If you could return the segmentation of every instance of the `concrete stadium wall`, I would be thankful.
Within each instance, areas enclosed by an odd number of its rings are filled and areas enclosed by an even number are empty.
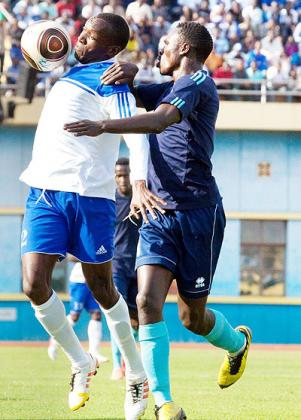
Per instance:
[[[246,218],[279,218],[287,220],[286,286],[286,296],[301,296],[301,249],[300,245],[301,225],[301,132],[232,131],[218,130],[213,159],[215,175],[224,199],[224,204],[227,215],[227,224],[224,243],[213,285],[212,295],[227,296],[237,296],[239,292],[240,262],[240,220]],[[34,133],[34,127],[5,127],[0,128],[0,247],[1,251],[0,268],[0,293],[20,292],[21,282],[19,240],[21,230],[22,216],[27,189],[17,178],[30,160]],[[257,164],[267,160],[271,166],[271,177],[258,177]],[[122,143],[121,155],[128,153]]]
[[[279,304],[275,305],[267,304],[220,303],[211,303],[209,306],[213,309],[222,311],[231,323],[233,325],[245,324],[250,326],[252,330],[255,343],[288,344],[301,344],[301,329],[298,327],[301,322],[301,313],[299,305]],[[0,301],[0,341],[9,341],[32,340],[44,341],[48,340],[48,336],[34,316],[33,311],[28,301],[15,301]],[[201,337],[191,333],[182,326],[178,318],[177,307],[176,303],[170,302],[165,305],[164,312],[164,317],[167,323],[171,342],[201,342],[205,341]],[[87,340],[87,325],[89,318],[87,313],[83,313],[81,318],[75,330],[81,340]],[[104,332],[103,341],[109,341],[109,333],[104,318],[103,321]],[[65,302],[66,310],[68,311],[69,302]]]

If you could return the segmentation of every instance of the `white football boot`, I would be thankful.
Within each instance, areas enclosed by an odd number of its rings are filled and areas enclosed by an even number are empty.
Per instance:
[[[144,414],[147,407],[149,391],[149,388],[147,379],[141,379],[135,383],[127,381],[126,388],[126,396],[124,405],[125,417],[126,420],[136,420],[141,419]]]
[[[98,360],[99,364],[106,363],[110,360],[105,356],[101,354],[98,352],[91,352],[90,350],[90,354],[91,354]]]
[[[71,390],[69,394],[69,407],[73,412],[84,406],[89,399],[89,386],[92,376],[96,375],[99,365],[98,361],[95,357],[88,353],[87,354],[88,358],[88,362],[86,366],[81,368],[72,368],[72,373],[70,385],[71,385]]]

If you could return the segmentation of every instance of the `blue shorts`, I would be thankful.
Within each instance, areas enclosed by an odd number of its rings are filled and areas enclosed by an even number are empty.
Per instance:
[[[69,290],[70,294],[70,312],[77,313],[81,313],[83,309],[84,309],[90,313],[93,312],[100,312],[100,308],[87,285],[84,283],[80,283],[70,282]]]
[[[133,309],[137,310],[136,299],[138,292],[138,288],[137,277],[132,277],[128,276],[126,272],[118,271],[120,272],[113,272],[113,280],[115,285],[119,292],[123,297],[127,304],[129,308]]]
[[[113,255],[113,243],[115,224],[115,202],[108,199],[87,197],[74,193],[48,190],[44,191],[37,188],[31,188],[27,200],[21,239],[21,255],[28,253],[42,253],[54,255],[58,255],[63,259],[68,252],[84,263],[103,263],[111,260]]]
[[[222,204],[211,207],[181,211],[168,211],[164,214],[157,212],[157,220],[149,218],[150,224],[143,224],[140,230],[140,237],[137,252],[136,267],[147,265],[161,265],[173,273],[177,282],[179,294],[185,297],[194,299],[209,295],[223,239],[225,224],[225,217]]]

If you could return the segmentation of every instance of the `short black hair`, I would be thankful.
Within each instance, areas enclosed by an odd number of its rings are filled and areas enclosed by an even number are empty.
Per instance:
[[[130,30],[128,25],[125,19],[119,15],[111,13],[99,13],[96,17],[106,22],[110,25],[110,33],[108,33],[108,36],[112,42],[112,45],[120,46],[121,50],[122,50],[127,46],[129,39],[130,34]]]
[[[196,22],[185,22],[177,24],[177,27],[179,34],[183,41],[188,43],[194,51],[197,59],[204,63],[212,51],[213,47],[213,41],[212,37],[206,27]]]
[[[125,165],[129,166],[129,158],[125,157],[120,157],[116,162],[115,166],[116,164],[116,166],[119,165]]]

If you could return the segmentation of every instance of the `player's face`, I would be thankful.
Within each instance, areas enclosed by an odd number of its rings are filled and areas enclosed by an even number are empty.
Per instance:
[[[180,65],[181,58],[180,51],[180,47],[181,45],[178,33],[176,29],[174,29],[168,34],[164,40],[163,48],[159,55],[158,60],[158,65],[160,69],[160,73],[163,75],[172,75],[173,71],[177,69]]]
[[[117,185],[117,187],[121,195],[129,195],[131,194],[130,173],[130,169],[128,165],[116,165],[115,170],[115,178]]]
[[[110,41],[106,35],[107,31],[107,23],[102,20],[95,17],[91,17],[86,23],[81,33],[78,38],[77,42],[75,46],[75,56],[78,61],[84,64],[90,63],[92,62],[105,60],[111,58],[109,51],[111,48]]]

